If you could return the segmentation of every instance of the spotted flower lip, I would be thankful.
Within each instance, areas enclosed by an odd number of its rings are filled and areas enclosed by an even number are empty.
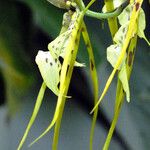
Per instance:
[[[35,60],[37,64],[40,71],[42,77],[47,86],[54,94],[58,96],[59,94],[60,77],[61,73],[62,66],[60,61],[59,60],[60,57],[64,59],[65,59],[67,51],[67,49],[72,42],[72,41],[69,40],[73,37],[72,33],[75,28],[76,20],[78,19],[79,15],[76,11],[72,16],[73,18],[69,24],[68,23],[68,28],[65,32],[61,34],[54,40],[50,43],[49,42],[48,47],[49,51],[45,52],[40,50],[37,55]],[[84,67],[84,64],[77,62],[75,62],[74,66],[79,67]],[[69,66],[71,59],[71,57],[70,56],[68,63]],[[65,15],[66,17],[66,12]],[[65,17],[64,19],[66,19]],[[71,53],[72,55],[72,52]]]
[[[60,81],[60,77],[59,73],[61,69],[61,65],[57,57],[53,57],[48,50],[47,52],[46,52],[39,50],[35,60],[39,68],[41,75],[43,79],[46,84],[47,87],[54,92],[54,94],[58,95],[59,93],[58,85]]]

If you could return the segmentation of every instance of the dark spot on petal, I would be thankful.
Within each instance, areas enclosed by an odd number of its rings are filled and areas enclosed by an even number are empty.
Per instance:
[[[114,48],[116,50],[118,46],[117,44]]]
[[[77,27],[74,27],[76,26],[72,27],[72,30]]]
[[[69,69],[69,64],[67,67],[66,76],[67,76]]]
[[[75,39],[75,44],[78,44],[78,38]]]
[[[77,33],[78,35],[80,30],[78,28]]]
[[[61,74],[61,69],[59,72],[59,77]]]
[[[72,49],[71,54],[73,54],[74,49],[73,51]]]
[[[123,33],[125,33],[125,26],[123,29]]]
[[[59,90],[60,86],[60,81],[57,86]]]
[[[137,12],[140,6],[140,3],[138,1],[135,5],[136,9]]]
[[[57,44],[60,44],[62,42],[60,41],[59,40]]]
[[[45,62],[48,63],[48,58],[47,59],[46,57]]]
[[[89,43],[86,43],[86,47],[89,48],[90,47]]]
[[[122,92],[125,94],[124,88],[123,90],[122,88]],[[121,103],[120,102],[120,104],[121,104]]]
[[[61,64],[62,64],[64,59],[60,56],[58,57],[60,58],[58,58]]]
[[[128,63],[129,67],[131,66],[133,57],[133,54],[130,50],[129,55]]]
[[[54,46],[53,44],[52,48],[56,47]]]
[[[122,40],[117,41],[121,44],[122,44]]]
[[[90,65],[92,71],[94,68],[94,64],[92,60],[90,60]]]
[[[53,65],[51,61],[50,64],[51,67]]]
[[[81,32],[84,32],[86,30],[83,28],[82,27]]]
[[[57,59],[55,59],[55,63],[57,63]]]
[[[64,50],[65,48],[66,47],[62,47],[61,50]]]

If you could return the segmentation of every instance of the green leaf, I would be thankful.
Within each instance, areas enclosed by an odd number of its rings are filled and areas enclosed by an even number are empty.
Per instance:
[[[20,15],[17,6],[14,2],[7,1],[4,1],[0,2],[0,14],[2,14],[0,20],[0,67],[3,77],[5,86],[6,94],[6,100],[8,105],[9,111],[9,115],[13,115],[18,109],[20,102],[25,95],[31,85],[32,85],[34,77],[34,74],[33,69],[31,73],[31,68],[32,66],[30,60],[25,52],[26,50],[25,43],[25,39],[27,39],[27,35],[21,36],[24,34],[23,30],[24,26],[20,20],[19,15]]]
[[[59,33],[61,26],[62,17],[63,15],[62,10],[59,9],[50,4],[48,1],[44,0],[35,0],[37,1],[29,0],[19,0],[21,1],[28,5],[32,11],[32,14],[34,19],[34,23],[40,27],[46,32],[53,37],[56,37]]]

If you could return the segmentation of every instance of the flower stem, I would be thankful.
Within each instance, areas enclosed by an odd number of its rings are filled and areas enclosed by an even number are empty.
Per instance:
[[[108,18],[108,23],[112,38],[112,40],[114,36],[118,29],[118,26],[116,17],[112,17],[114,18]],[[113,0],[104,0],[106,7],[106,9],[109,13],[109,11],[113,11],[114,9]]]
[[[121,87],[117,90],[120,92],[118,96],[116,98],[116,104],[117,104],[113,120],[111,126],[109,130],[109,132],[106,139],[105,143],[103,147],[103,150],[108,150],[112,136],[116,126],[119,116],[121,109],[124,99],[123,87],[122,86],[120,81],[118,80],[119,81],[118,86],[119,87]]]
[[[107,19],[117,17],[119,14],[120,16],[120,14],[125,7],[126,7],[127,3],[126,1],[125,3],[124,3],[120,6],[114,10],[111,9],[111,10],[106,13],[102,13],[89,10],[86,11],[85,16],[86,16],[98,19]],[[77,3],[81,10],[84,10],[85,6],[82,0],[78,1],[77,2]]]
[[[94,56],[92,47],[88,33],[86,27],[85,23],[83,23],[83,28],[82,32],[83,38],[87,47],[87,50],[89,55],[90,67],[90,71],[93,84],[94,94],[94,106],[97,103],[98,99],[98,79],[97,72],[95,64]],[[97,107],[94,112],[92,123],[91,127],[90,136],[90,144],[89,142],[90,150],[94,149],[93,148],[93,146],[94,132],[96,123],[98,111],[98,107]]]
[[[59,115],[55,124],[54,136],[53,139],[52,150],[57,150],[58,144],[59,135],[61,123],[63,113],[66,100],[66,99],[64,96],[62,99],[62,103],[61,103]]]
[[[83,16],[80,16],[79,21],[80,19],[80,23],[78,27],[77,32],[76,30],[72,31],[72,35],[69,42],[68,47],[66,48],[67,50],[62,67],[61,73],[60,92],[58,99],[60,98],[61,99],[61,103],[59,111],[59,115],[56,122],[55,126],[53,142],[52,146],[52,150],[57,150],[58,145],[58,141],[60,129],[61,122],[64,109],[66,98],[66,97],[68,90],[72,74],[76,57],[78,50],[80,38],[81,29],[81,25],[83,18]],[[78,34],[77,35],[78,28],[79,30]],[[72,49],[74,50],[72,55]],[[69,65],[69,69],[68,67]]]
[[[46,88],[46,84],[43,82],[42,84],[39,92],[37,98],[34,108],[33,112],[27,127],[24,134],[18,147],[17,150],[20,150],[22,147],[24,143],[31,128],[35,120],[38,113],[43,100],[44,95]]]
[[[115,10],[110,12],[104,13],[95,12],[90,10],[87,10],[86,14],[85,15],[93,18],[100,19],[107,19],[117,17],[119,14],[120,16],[120,14],[125,7],[127,5],[125,4],[123,5],[122,5]]]

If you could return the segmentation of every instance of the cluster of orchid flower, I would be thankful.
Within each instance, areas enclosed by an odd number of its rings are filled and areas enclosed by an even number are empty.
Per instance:
[[[145,15],[143,10],[141,7],[143,1],[139,0],[131,1],[127,3],[125,0],[114,0],[114,11],[110,12],[107,12],[107,8],[105,5],[103,8],[103,13],[94,12],[88,9],[96,0],[91,0],[89,4],[85,7],[84,3],[80,0],[47,0],[52,4],[60,8],[67,9],[67,12],[64,14],[61,31],[58,37],[50,43],[48,45],[48,51],[39,51],[37,55],[35,60],[37,64],[43,79],[43,83],[39,92],[33,113],[23,137],[17,149],[20,150],[24,143],[27,137],[29,131],[37,115],[43,99],[44,93],[47,86],[58,98],[54,116],[51,122],[45,131],[34,141],[29,145],[31,145],[37,141],[42,137],[54,126],[55,126],[54,138],[52,150],[56,150],[57,148],[58,138],[60,125],[66,98],[71,98],[67,94],[74,66],[75,67],[84,67],[85,65],[76,61],[76,58],[80,41],[81,32],[89,55],[90,71],[93,84],[94,92],[94,109],[90,112],[94,112],[91,130],[90,139],[90,150],[92,150],[93,145],[94,131],[97,115],[98,110],[98,106],[105,95],[117,71],[118,71],[118,83],[116,97],[116,103],[114,116],[111,127],[108,134],[103,150],[107,150],[118,118],[121,106],[123,102],[125,92],[128,103],[130,100],[129,80],[131,72],[137,40],[137,36],[146,40],[149,45],[150,45],[144,34],[145,24]],[[92,47],[85,24],[83,19],[85,15],[98,19],[106,19],[114,17],[118,18],[120,26],[118,30],[115,34],[113,38],[114,43],[107,48],[107,59],[114,69],[109,77],[104,89],[99,99],[98,98],[98,81],[93,52]],[[63,59],[63,63],[60,62],[60,59]]]

